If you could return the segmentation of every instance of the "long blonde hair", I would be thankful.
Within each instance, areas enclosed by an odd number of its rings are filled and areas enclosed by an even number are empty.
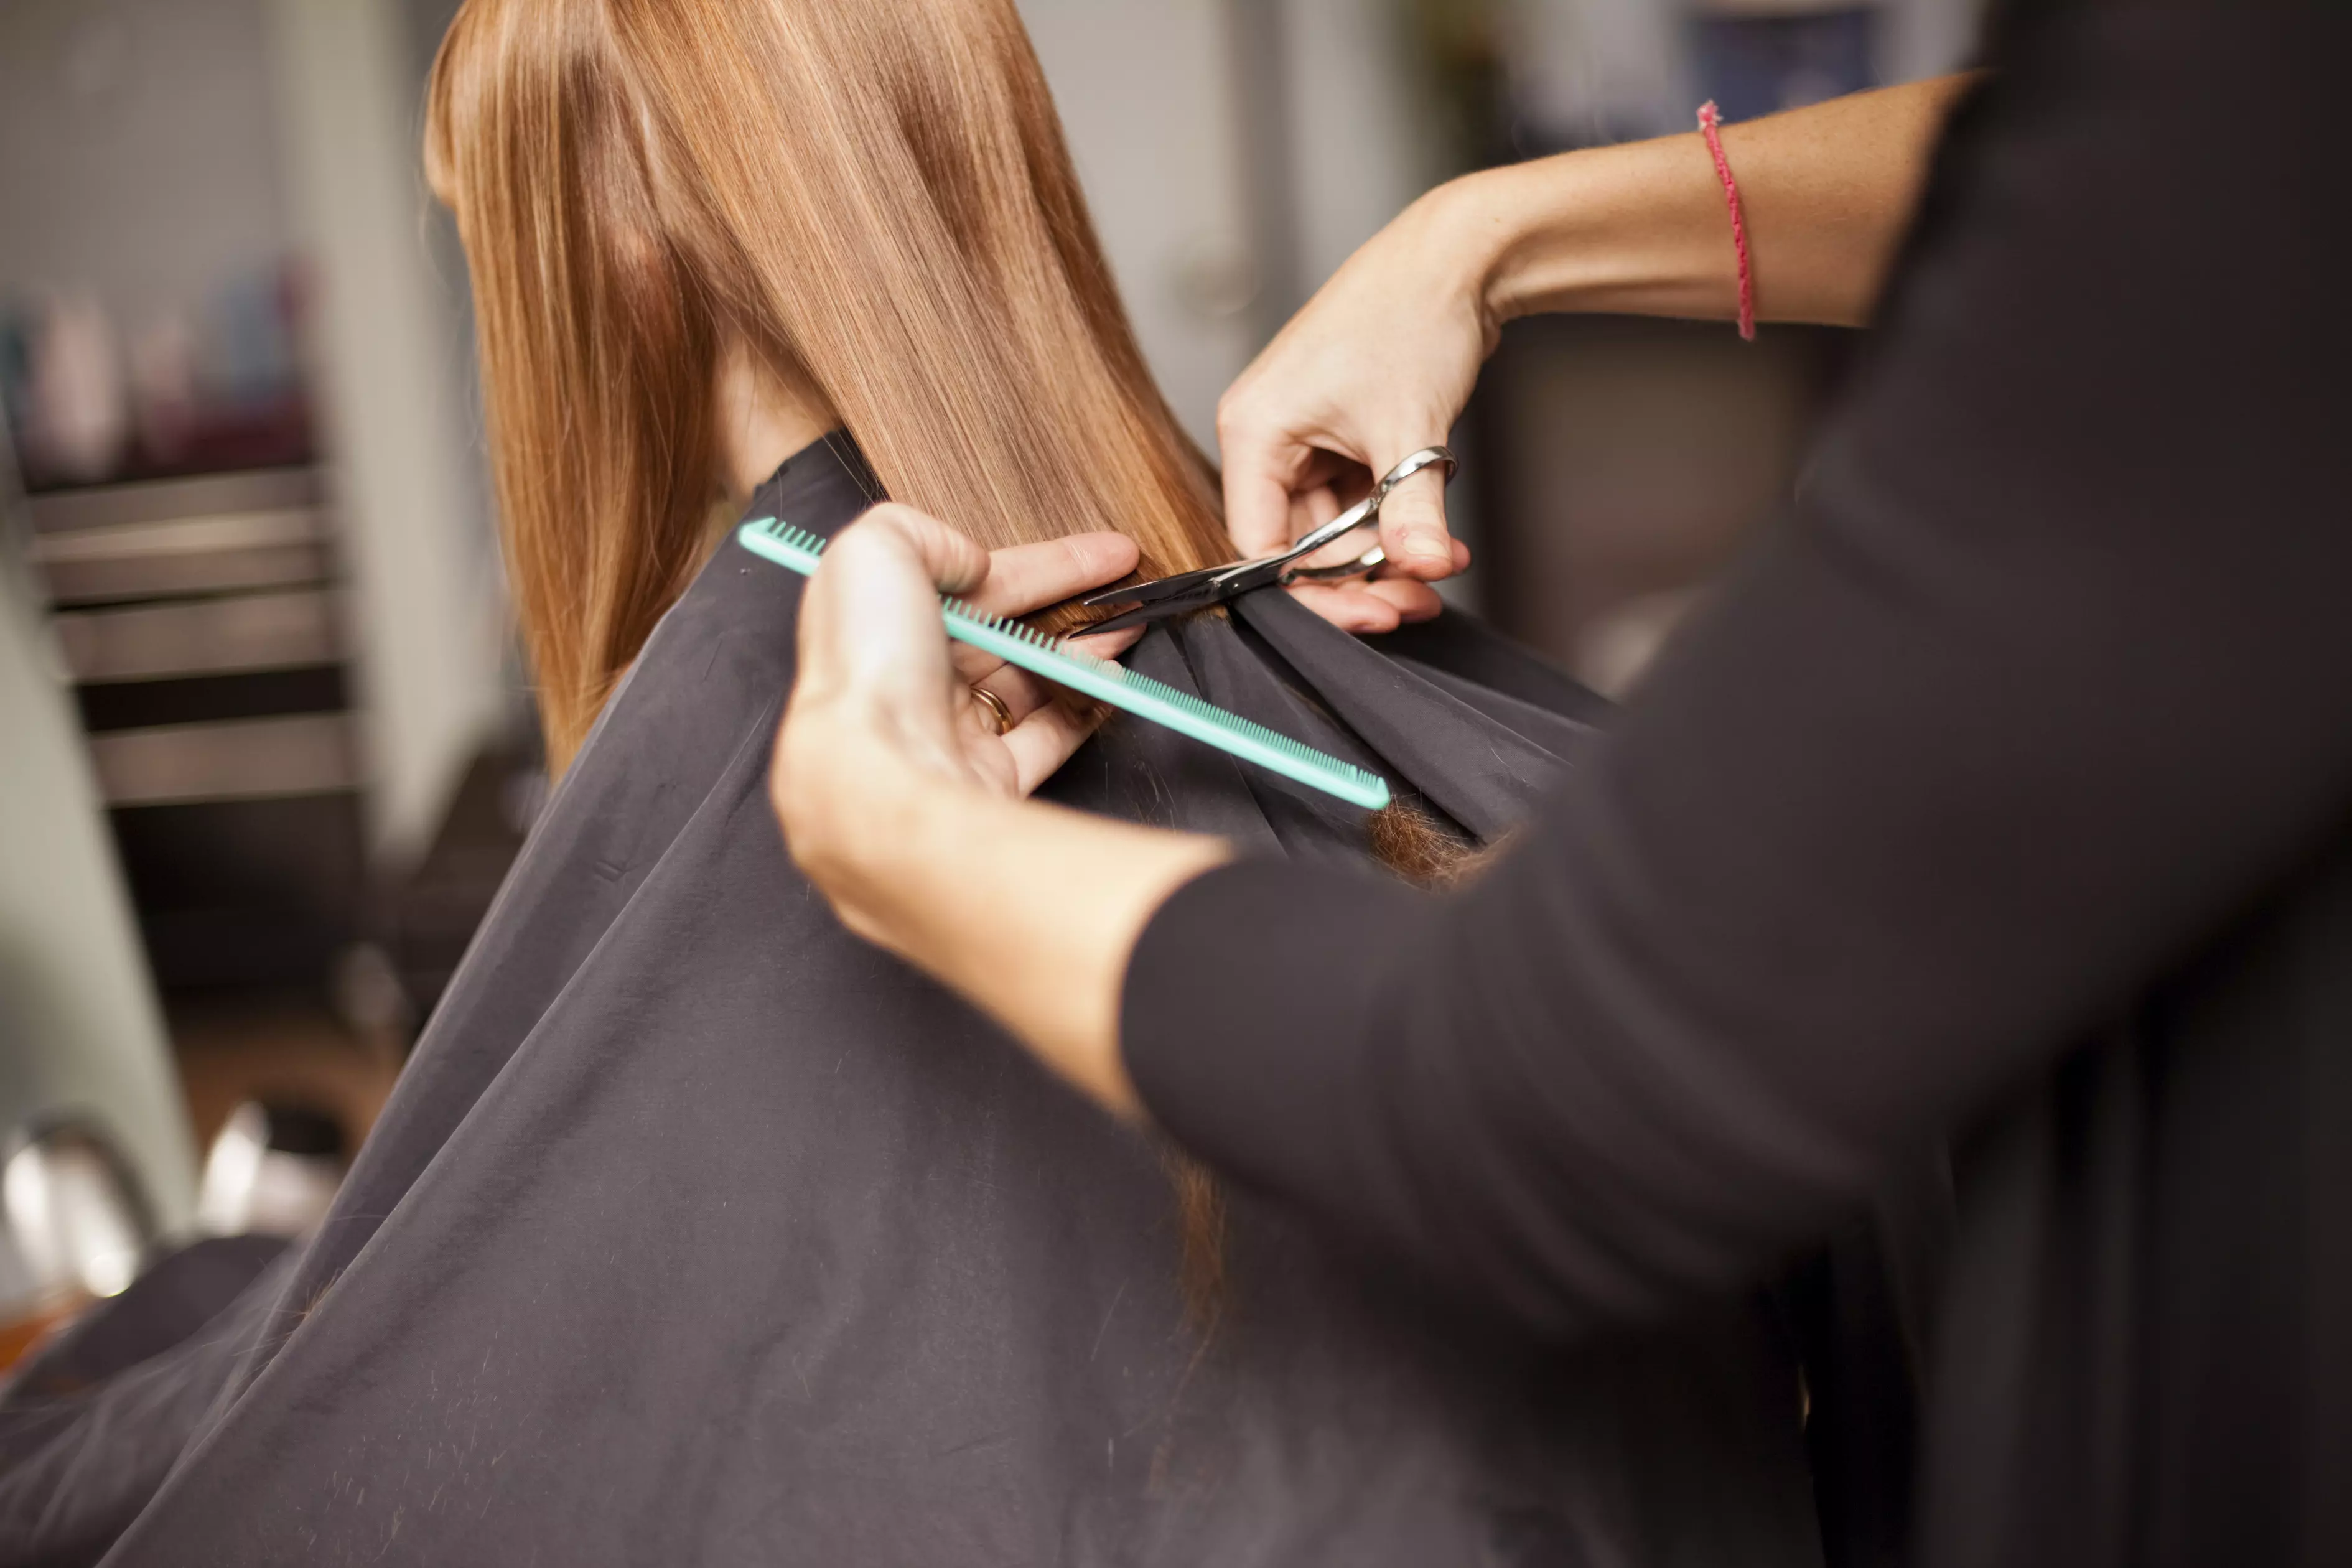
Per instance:
[[[1111,526],[1137,540],[1149,574],[1230,558],[1207,468],[1150,379],[1092,228],[1041,70],[1012,0],[466,0],[432,69],[425,157],[433,187],[456,215],[469,262],[503,538],[553,766],[568,762],[617,679],[698,564],[716,489],[717,367],[730,343],[811,385],[835,409],[891,495],[944,518],[991,548]]]

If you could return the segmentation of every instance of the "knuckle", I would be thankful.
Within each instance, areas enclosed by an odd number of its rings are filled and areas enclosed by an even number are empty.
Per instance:
[[[900,502],[886,501],[869,510],[860,521],[869,525],[868,533],[876,530],[885,531],[910,541],[919,541],[925,533],[929,519],[912,507]]]

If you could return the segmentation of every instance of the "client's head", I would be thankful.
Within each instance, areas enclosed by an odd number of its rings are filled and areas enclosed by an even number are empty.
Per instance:
[[[1171,418],[1144,368],[1089,222],[1039,67],[1009,0],[466,0],[433,69],[425,157],[435,189],[455,213],[469,260],[503,531],[553,762],[568,761],[617,677],[699,562],[720,471],[721,368],[741,364],[847,426],[892,496],[940,514],[991,547],[1110,526],[1138,540],[1147,574],[1205,564],[1228,553],[1204,464]]]

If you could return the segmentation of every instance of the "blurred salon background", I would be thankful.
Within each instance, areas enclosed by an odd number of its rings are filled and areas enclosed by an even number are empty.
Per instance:
[[[455,0],[0,0],[0,1366],[79,1301],[121,1289],[159,1238],[314,1224],[545,797],[527,682],[510,639],[480,437],[464,268],[450,223],[424,191],[417,149],[425,74]],[[1733,121],[1955,68],[1972,45],[1975,0],[1023,0],[1116,271],[1159,379],[1204,447],[1222,388],[1346,255],[1423,188],[1467,168],[1685,129],[1706,98]],[[1453,502],[1479,556],[1458,597],[1600,689],[1621,693],[1751,524],[1793,488],[1801,443],[1851,343],[1837,331],[1769,328],[1751,345],[1720,325],[1553,317],[1512,326],[1455,441],[1466,461]]]

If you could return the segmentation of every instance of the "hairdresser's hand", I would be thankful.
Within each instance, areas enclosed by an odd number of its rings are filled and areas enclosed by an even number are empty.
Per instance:
[[[1152,911],[1178,887],[1231,855],[1219,840],[1134,826],[1020,798],[1051,773],[1091,731],[1094,721],[1048,699],[1049,689],[945,637],[936,595],[952,591],[1000,614],[1021,614],[1117,579],[1136,566],[1136,547],[1118,534],[1096,534],[989,554],[943,524],[904,507],[882,506],[832,542],[802,601],[799,677],[782,725],[771,775],[771,795],[793,858],[851,931],[919,965],[996,1016],[1059,1072],[1120,1115],[1141,1116],[1118,1049],[1118,1006],[1129,957]],[[977,679],[999,696],[1017,722],[1004,737],[967,689]],[[1091,640],[1118,649],[1133,638],[1114,634]]]
[[[1105,531],[989,552],[934,518],[898,504],[876,508],[831,543],[805,594],[800,616],[800,674],[781,735],[774,782],[780,811],[834,804],[819,793],[838,783],[846,801],[904,773],[919,773],[1011,796],[1027,795],[1061,765],[1099,721],[1027,672],[942,634],[939,594],[950,592],[999,616],[1016,616],[1116,580],[1137,565],[1134,542]],[[1132,644],[1135,635],[1114,635],[1091,641],[1087,651],[1107,658]],[[996,715],[974,690],[982,688],[1003,705],[1012,725],[1000,735]]]
[[[1030,674],[945,636],[937,599],[949,591],[998,615],[1017,616],[1118,579],[1136,567],[1137,547],[1124,536],[1101,532],[990,553],[938,521],[902,505],[880,506],[834,539],[804,593],[800,616],[799,675],[778,736],[770,794],[793,858],[854,931],[885,941],[881,869],[910,854],[938,853],[924,830],[957,814],[956,798],[1003,802],[1030,794],[1065,761],[1099,721]],[[993,710],[973,694],[982,686],[1003,705],[1012,726],[1000,735]],[[1133,635],[1098,637],[1106,656],[1132,643]]]
[[[1228,528],[1245,557],[1272,552],[1365,492],[1378,477],[1417,448],[1445,441],[1498,331],[1484,302],[1486,252],[1447,186],[1417,202],[1355,253],[1228,390],[1217,411]],[[1380,631],[1437,614],[1441,604],[1428,584],[1465,568],[1469,552],[1447,531],[1442,469],[1431,468],[1405,482],[1383,504],[1379,533],[1389,564],[1368,583],[1294,589],[1309,606],[1348,630]],[[1359,534],[1349,547],[1367,548]]]

